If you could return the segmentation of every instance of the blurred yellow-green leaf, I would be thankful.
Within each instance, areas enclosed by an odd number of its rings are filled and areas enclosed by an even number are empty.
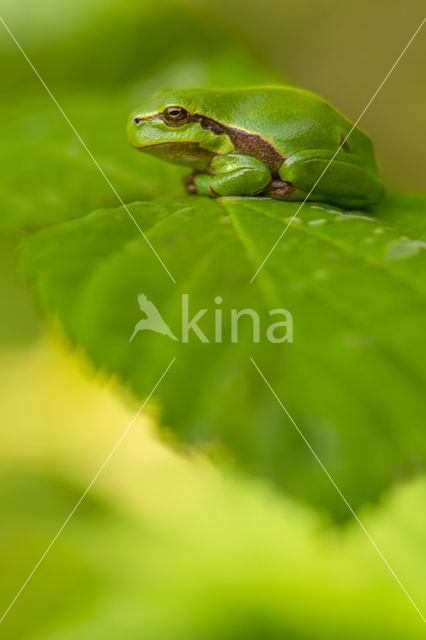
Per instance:
[[[235,640],[245,637],[281,638],[287,634],[303,638],[350,638],[416,640],[423,637],[423,622],[355,521],[338,528],[321,519],[316,511],[266,489],[262,483],[248,482],[233,474],[221,475],[202,458],[182,458],[158,443],[151,433],[152,423],[140,417],[3,622],[2,633],[7,638],[67,639],[110,638],[166,637],[172,640],[224,637]],[[0,554],[3,571],[1,601],[6,609],[136,411],[132,405],[125,409],[111,386],[82,373],[81,362],[56,350],[46,339],[26,352],[25,360],[2,355],[0,362],[0,395],[5,423],[2,441],[0,495],[2,518]],[[423,511],[417,508],[425,501],[425,480],[420,478],[393,491],[378,507],[361,510],[359,516],[420,608],[426,604],[422,567],[426,561],[423,541],[426,533]],[[31,431],[25,429],[25,416],[31,414]],[[47,412],[44,399],[49,393],[51,401]]]

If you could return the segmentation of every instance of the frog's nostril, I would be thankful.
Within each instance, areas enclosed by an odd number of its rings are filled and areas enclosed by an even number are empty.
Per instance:
[[[137,125],[141,124],[141,123],[143,119],[140,117],[135,117],[133,120],[134,124]]]

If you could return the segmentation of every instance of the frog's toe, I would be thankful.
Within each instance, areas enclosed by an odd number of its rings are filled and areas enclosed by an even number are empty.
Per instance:
[[[195,183],[194,178],[195,178],[195,174],[189,174],[183,177],[183,182],[187,193],[193,195],[194,195],[198,194],[198,190]]]
[[[273,179],[269,184],[262,193],[263,196],[272,198],[285,200],[289,199],[294,190],[293,186],[290,182],[278,179]]]

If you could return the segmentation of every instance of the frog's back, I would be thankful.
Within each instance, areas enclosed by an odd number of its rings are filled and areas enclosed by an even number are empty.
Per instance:
[[[259,87],[230,91],[229,101],[233,106],[229,124],[250,131],[256,132],[276,146],[278,150],[286,157],[298,151],[310,149],[325,149],[336,150],[353,126],[346,118],[320,97],[306,90],[283,86],[284,87]],[[351,133],[349,145],[353,153],[369,157],[374,161],[374,154],[371,142],[367,135],[356,128]]]
[[[296,152],[313,149],[318,150],[337,150],[339,146],[352,127],[349,121],[322,98],[308,91],[289,86],[259,86],[243,88],[218,90],[212,89],[192,89],[178,90],[168,95],[169,101],[185,106],[191,112],[197,112],[230,127],[259,135],[273,145],[280,154],[285,158]],[[375,161],[372,144],[368,136],[358,129],[354,129],[351,133],[348,145],[352,153],[363,157],[373,168]]]

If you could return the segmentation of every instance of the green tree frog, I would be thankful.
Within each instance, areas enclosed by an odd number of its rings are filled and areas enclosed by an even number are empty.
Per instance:
[[[324,100],[310,92],[288,86],[263,86],[225,90],[204,89],[162,90],[129,118],[127,131],[130,143],[136,148],[170,162],[192,168],[192,172],[185,180],[187,192],[213,196],[262,196],[285,200],[303,200],[314,187],[309,200],[326,202],[347,208],[367,206],[379,200],[384,191],[375,157],[372,143],[368,136],[357,128],[352,129],[351,123]],[[324,175],[319,178],[331,161]]]

